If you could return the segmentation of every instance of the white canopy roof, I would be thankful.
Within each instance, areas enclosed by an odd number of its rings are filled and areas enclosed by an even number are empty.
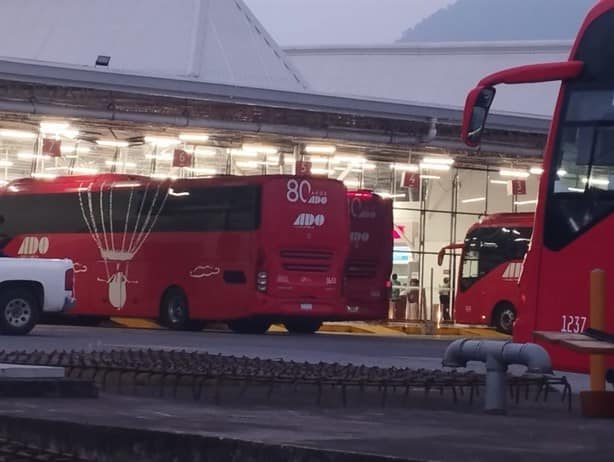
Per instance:
[[[567,41],[498,42],[478,43],[469,42],[447,43],[410,43],[387,46],[347,46],[297,47],[285,51],[316,91],[370,98],[390,98],[422,104],[462,107],[468,91],[481,79],[491,73],[510,67],[533,63],[555,61],[567,61],[572,43]],[[555,82],[540,84],[511,86],[499,85],[492,111],[551,117],[560,84]]]
[[[12,59],[94,68],[122,73],[185,79],[242,86],[299,91],[306,89],[307,84],[242,0],[1,0],[0,5],[0,56]],[[110,60],[108,67],[95,67],[98,56],[109,56]]]

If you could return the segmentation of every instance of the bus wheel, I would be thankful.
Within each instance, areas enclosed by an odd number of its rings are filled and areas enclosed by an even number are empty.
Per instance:
[[[295,334],[312,334],[318,331],[322,327],[322,322],[316,319],[295,319],[286,321],[284,325],[288,332]]]
[[[0,294],[0,330],[3,334],[14,335],[24,335],[30,332],[36,324],[41,310],[40,304],[34,295],[29,291],[25,289],[16,288],[2,291]]]
[[[516,309],[511,303],[505,302],[497,305],[494,311],[493,318],[493,324],[497,331],[510,335],[512,334],[513,326],[514,321],[516,317]]]
[[[242,334],[263,334],[267,332],[272,323],[264,319],[239,319],[227,322],[229,328],[234,332]]]
[[[160,312],[160,316],[161,324],[166,327],[173,330],[179,330],[186,329],[189,325],[189,316],[187,299],[183,291],[177,288],[170,288],[165,294],[162,300]]]

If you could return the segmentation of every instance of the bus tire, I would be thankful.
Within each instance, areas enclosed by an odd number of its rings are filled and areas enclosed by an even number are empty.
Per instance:
[[[313,334],[321,328],[322,324],[321,320],[313,319],[292,319],[283,323],[287,331],[292,334]]]
[[[228,326],[233,332],[241,334],[250,334],[259,335],[266,333],[269,329],[272,323],[264,319],[250,318],[245,319],[239,319],[227,322]]]
[[[163,296],[160,308],[160,323],[165,327],[172,330],[182,330],[187,329],[190,324],[188,302],[184,292],[180,288],[174,287],[167,290]]]
[[[24,335],[29,333],[35,326],[38,321],[40,315],[41,309],[40,303],[36,296],[29,290],[25,288],[11,288],[0,291],[0,333],[8,335]]]
[[[498,332],[504,333],[510,335],[512,334],[514,321],[516,318],[516,310],[513,304],[506,302],[499,302],[495,307],[493,311],[492,325],[495,327]]]

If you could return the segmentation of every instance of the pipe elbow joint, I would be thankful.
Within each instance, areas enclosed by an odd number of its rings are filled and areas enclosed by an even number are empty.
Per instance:
[[[527,367],[527,372],[532,373],[552,375],[553,374],[552,365],[550,357],[546,350],[541,346],[534,343],[525,343],[521,349],[521,356],[524,360]]]
[[[442,362],[442,367],[458,368],[462,368],[467,366],[468,359],[463,353],[463,348],[464,344],[469,340],[465,339],[457,339],[449,345],[446,349]]]

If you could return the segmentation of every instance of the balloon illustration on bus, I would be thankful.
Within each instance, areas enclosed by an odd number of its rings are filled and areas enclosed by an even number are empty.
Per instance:
[[[128,279],[130,263],[142,247],[156,223],[169,195],[169,189],[163,183],[142,185],[134,182],[103,182],[99,186],[92,183],[80,186],[78,196],[83,219],[104,263],[105,274],[97,280],[108,285],[108,300],[115,309],[121,310],[126,303],[128,284],[135,284],[139,282]]]

